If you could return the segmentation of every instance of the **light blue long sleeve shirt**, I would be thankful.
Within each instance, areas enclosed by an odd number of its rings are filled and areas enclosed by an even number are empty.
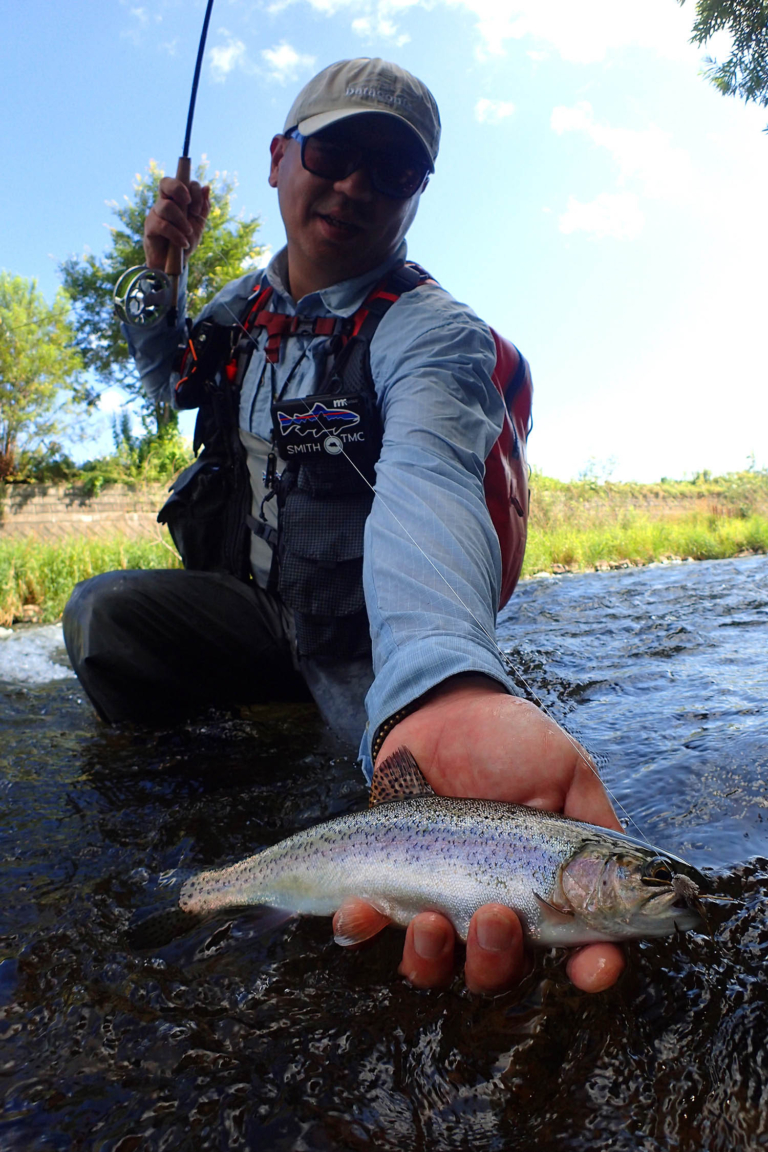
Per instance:
[[[384,720],[451,676],[468,672],[485,674],[513,692],[494,638],[501,579],[500,549],[483,494],[484,462],[502,427],[504,404],[490,377],[495,367],[495,346],[489,328],[469,309],[433,283],[403,294],[380,321],[371,343],[370,362],[385,435],[376,471],[375,497],[365,530],[363,582],[372,643],[374,679],[366,698],[368,722],[359,748],[365,774],[371,779],[371,739]],[[387,270],[405,260],[405,243],[388,261],[367,273],[293,301],[287,288],[287,252],[281,249],[262,274],[251,273],[226,286],[201,314],[227,325],[242,317],[248,300],[267,283],[274,289],[269,307],[291,315],[348,317],[354,314]],[[240,395],[240,427],[265,440],[270,440],[272,395],[288,398],[309,396],[321,384],[326,366],[325,336],[297,335],[282,340],[279,363],[267,366],[263,353],[267,333],[260,329]],[[146,392],[154,401],[174,402],[173,354],[184,334],[181,319],[178,330],[128,328],[128,337]]]

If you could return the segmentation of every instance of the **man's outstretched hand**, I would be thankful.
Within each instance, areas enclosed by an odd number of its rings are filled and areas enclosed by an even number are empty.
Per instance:
[[[449,681],[426,696],[422,705],[389,733],[380,750],[378,764],[403,745],[410,750],[427,780],[438,794],[525,804],[620,831],[621,827],[587,753],[536,706],[507,694],[501,686],[483,676],[466,676]],[[519,918],[510,908],[491,903],[479,909],[470,922],[466,951],[465,979],[469,990],[490,994],[505,990],[521,980],[529,967]],[[455,932],[449,921],[437,912],[417,914],[408,926],[400,972],[417,987],[437,987],[447,985],[453,977]],[[623,953],[616,945],[599,943],[573,950],[566,968],[571,981],[583,991],[599,992],[616,982],[624,967]]]

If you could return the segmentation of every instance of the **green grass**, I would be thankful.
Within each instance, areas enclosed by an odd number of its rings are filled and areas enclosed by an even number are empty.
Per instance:
[[[768,516],[754,516],[737,520],[715,520],[701,515],[678,516],[671,520],[654,519],[639,513],[628,523],[586,527],[566,526],[544,529],[532,524],[529,531],[523,575],[552,570],[557,564],[575,570],[588,570],[625,562],[641,565],[664,559],[689,557],[696,560],[725,558],[748,552],[768,553]]]
[[[166,539],[150,540],[134,540],[122,535],[106,540],[92,540],[76,537],[52,545],[29,539],[0,542],[0,625],[7,626],[20,617],[23,605],[37,605],[42,611],[39,619],[47,623],[59,619],[75,584],[93,575],[118,569],[142,569],[180,567],[181,563],[173,547]]]
[[[644,564],[672,557],[703,559],[725,558],[743,553],[768,553],[768,473],[755,471],[714,478],[705,473],[690,481],[663,481],[653,485],[625,484],[587,480],[565,483],[534,473],[531,479],[531,519],[523,575],[531,575],[560,566],[573,570],[591,570],[621,563]],[[43,622],[58,620],[75,583],[98,573],[118,569],[180,567],[180,562],[168,538],[141,541],[118,536],[102,541],[73,537],[60,543],[46,544],[31,539],[0,542],[0,625],[6,626],[21,618],[23,605],[38,605]]]
[[[768,473],[747,472],[714,478],[705,473],[690,481],[662,481],[654,485],[603,483],[587,480],[565,483],[534,473],[531,478],[531,514],[523,575],[552,570],[557,564],[573,570],[587,570],[621,563],[644,564],[672,557],[703,559],[725,558],[746,552],[768,553]]]

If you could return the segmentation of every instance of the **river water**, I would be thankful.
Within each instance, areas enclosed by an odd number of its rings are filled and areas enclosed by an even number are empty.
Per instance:
[[[403,934],[389,928],[375,946],[355,953],[334,946],[327,919],[293,920],[262,934],[248,915],[203,926],[163,949],[136,950],[129,929],[139,910],[156,908],[165,899],[162,878],[173,870],[232,861],[321,818],[365,804],[354,761],[326,735],[312,707],[253,709],[157,733],[107,730],[95,718],[67,666],[58,627],[31,628],[0,637],[0,781],[3,896],[0,917],[0,1148],[69,1150],[332,1149],[751,1150],[768,1145],[768,557],[532,580],[519,589],[500,623],[499,640],[553,712],[594,752],[610,790],[647,837],[710,873],[719,891],[741,902],[715,907],[712,932],[629,944],[627,971],[615,988],[593,998],[572,989],[558,952],[540,954],[523,986],[494,1000],[470,996],[458,980],[447,992],[415,992],[395,975]]]

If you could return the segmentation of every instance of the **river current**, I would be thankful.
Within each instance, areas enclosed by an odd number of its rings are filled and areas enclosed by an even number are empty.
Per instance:
[[[253,708],[158,732],[107,729],[97,721],[66,663],[59,627],[28,628],[0,635],[0,784],[2,865],[0,915],[0,1148],[131,1152],[135,1150],[312,1149],[684,1150],[738,1152],[768,1145],[768,557],[530,580],[518,589],[499,623],[499,640],[547,706],[592,752],[629,828],[708,872],[720,892],[739,902],[714,906],[711,935],[694,933],[627,945],[627,970],[615,988],[592,998],[569,985],[559,951],[541,953],[522,986],[493,1000],[469,995],[459,979],[446,992],[415,992],[395,974],[403,933],[388,928],[374,946],[354,953],[334,946],[328,919],[294,919],[265,932],[249,914],[205,924],[168,946],[141,950],[132,943],[131,923],[165,901],[164,878],[178,871],[232,861],[329,815],[365,805],[365,792],[353,758],[327,735],[312,707]]]

